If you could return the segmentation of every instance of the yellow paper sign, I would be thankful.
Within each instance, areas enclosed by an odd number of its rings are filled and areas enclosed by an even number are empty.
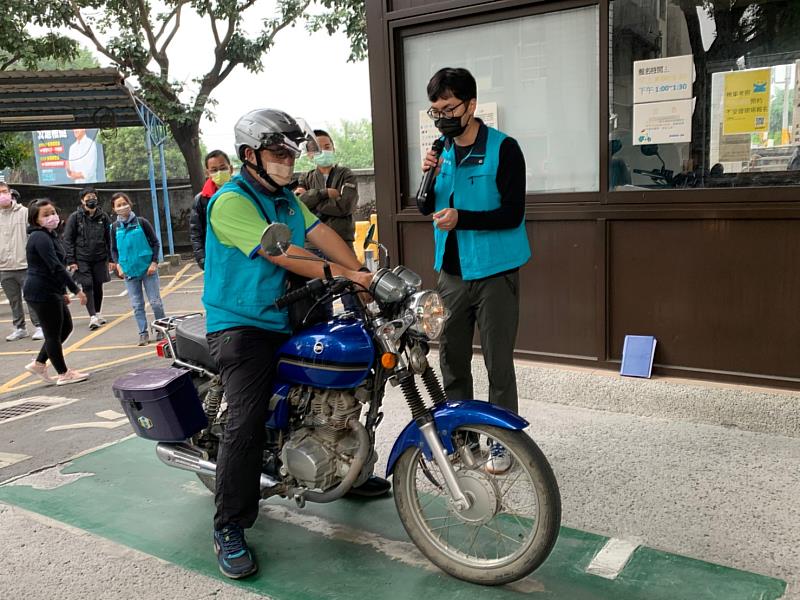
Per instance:
[[[723,106],[724,116],[723,123],[724,135],[758,132],[766,132],[769,128],[769,110],[771,69],[758,69],[737,72],[733,72],[725,74],[724,99]]]

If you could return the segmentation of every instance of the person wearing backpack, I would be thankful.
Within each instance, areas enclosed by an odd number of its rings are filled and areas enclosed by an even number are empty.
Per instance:
[[[204,163],[207,179],[201,192],[195,196],[190,216],[190,237],[193,249],[193,257],[200,268],[204,270],[205,262],[206,222],[207,207],[211,198],[225,183],[231,179],[233,171],[228,155],[221,150],[213,150],[206,155]]]
[[[114,270],[114,264],[109,265],[110,249],[110,230],[111,218],[100,208],[97,192],[93,187],[86,187],[79,192],[80,206],[67,220],[63,235],[67,264],[75,279],[83,288],[87,296],[86,308],[90,317],[89,328],[95,330],[107,322],[101,313],[103,298],[103,285],[110,281],[109,270]]]
[[[112,207],[118,218],[111,227],[111,256],[120,277],[124,279],[139,331],[139,346],[146,346],[150,340],[145,308],[145,293],[156,320],[164,318],[165,314],[160,293],[160,283],[158,273],[158,263],[160,243],[151,224],[146,219],[139,217],[133,212],[131,199],[121,191],[112,196]]]

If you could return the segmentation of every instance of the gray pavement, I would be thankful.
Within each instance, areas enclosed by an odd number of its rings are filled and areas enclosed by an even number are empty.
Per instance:
[[[531,423],[530,433],[552,463],[562,491],[564,525],[645,544],[655,548],[784,579],[790,584],[785,598],[800,600],[800,456],[799,393],[668,379],[641,380],[623,379],[616,374],[518,361],[521,412]],[[254,595],[15,508],[0,505],[0,547],[4,548],[0,582],[1,598],[246,598]],[[109,392],[112,380],[135,364],[163,365],[151,350],[131,347],[133,323],[129,317],[69,354],[68,363],[80,367],[98,365],[89,384],[56,388],[17,379],[28,356],[0,354],[0,404],[37,395],[70,397],[76,402],[0,425],[0,453],[30,456],[26,460],[0,468],[0,481],[62,463],[77,453],[131,435],[129,425],[46,431],[54,427],[103,422],[98,413],[120,408]],[[381,467],[395,436],[408,421],[408,411],[397,389],[387,387],[386,418],[379,432]],[[168,314],[198,309],[200,305],[198,285],[183,278],[184,285],[165,298]],[[486,377],[479,359],[474,364],[477,397],[485,396]],[[125,314],[127,298],[110,299],[106,314]],[[31,342],[0,343],[0,351],[33,350]],[[73,345],[89,333],[79,320]],[[0,321],[9,319],[8,307],[0,305]]]

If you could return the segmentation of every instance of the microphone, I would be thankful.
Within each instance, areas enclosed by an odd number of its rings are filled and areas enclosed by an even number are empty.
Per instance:
[[[434,187],[437,167],[435,166],[425,172],[416,195],[417,204],[426,202],[428,196],[432,191]],[[438,158],[444,148],[444,142],[440,139],[435,139],[431,148],[437,158]]]

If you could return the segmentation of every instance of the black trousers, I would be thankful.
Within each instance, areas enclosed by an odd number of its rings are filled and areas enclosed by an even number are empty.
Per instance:
[[[251,527],[257,518],[260,496],[259,483],[263,458],[263,447],[265,439],[265,424],[269,415],[268,405],[275,373],[275,356],[281,344],[287,339],[287,335],[268,331],[253,327],[242,327],[212,333],[207,336],[211,353],[218,366],[227,401],[227,420],[217,459],[217,467],[214,527],[218,530],[229,524],[235,524],[243,528]]]
[[[104,261],[90,262],[78,261],[78,270],[75,276],[76,281],[81,284],[87,297],[87,301],[86,308],[89,315],[92,316],[101,311],[103,299],[103,284],[111,280],[108,271],[108,261]]]
[[[37,315],[44,335],[44,342],[36,359],[40,363],[45,363],[48,359],[59,374],[64,374],[68,371],[64,358],[62,345],[73,331],[72,315],[62,297],[59,301],[55,299],[49,302],[28,302]]]

